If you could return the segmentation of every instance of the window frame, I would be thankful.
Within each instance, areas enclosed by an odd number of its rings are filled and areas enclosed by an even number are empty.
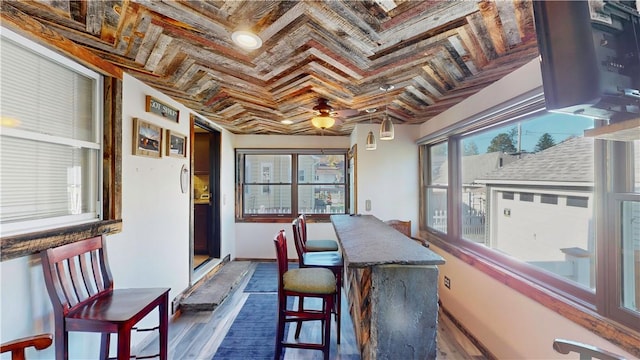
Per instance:
[[[2,29],[1,36],[4,41],[9,41],[40,58],[85,78],[90,80],[93,93],[91,100],[91,121],[93,129],[90,139],[74,139],[71,134],[63,135],[50,135],[28,129],[17,129],[2,126],[3,135],[17,139],[30,140],[39,144],[72,147],[96,152],[90,156],[95,160],[95,167],[91,172],[92,182],[86,186],[94,196],[94,211],[77,214],[58,215],[26,219],[4,224],[2,232],[3,237],[20,235],[40,231],[48,231],[55,228],[85,224],[102,221],[103,215],[102,207],[103,201],[103,168],[101,161],[104,156],[103,126],[104,100],[103,90],[104,86],[104,76],[93,70],[73,60],[60,55],[45,47],[6,29]]]
[[[91,55],[83,48],[71,45],[78,57],[86,55],[85,59],[92,59],[81,63],[86,67],[102,74],[101,102],[102,106],[99,116],[102,121],[102,126],[99,130],[101,135],[102,149],[100,161],[97,165],[102,171],[98,190],[101,195],[101,202],[98,206],[102,213],[102,217],[96,221],[73,225],[64,225],[46,230],[36,230],[19,234],[0,237],[0,262],[34,254],[43,250],[103,234],[114,234],[122,231],[122,171],[119,165],[122,161],[122,92],[123,88],[122,77],[122,70],[105,61]],[[0,25],[0,31],[3,35],[16,36],[20,41],[29,39]],[[76,63],[80,63],[76,58],[50,53]]]
[[[444,137],[449,143],[449,225],[447,234],[427,227],[425,195],[421,197],[420,212],[420,232],[424,239],[471,264],[488,264],[479,266],[483,271],[495,277],[499,272],[522,282],[518,290],[528,295],[541,289],[556,300],[541,303],[556,310],[558,305],[554,301],[559,299],[577,312],[587,311],[590,316],[607,321],[619,332],[634,338],[616,324],[622,324],[636,331],[640,331],[640,315],[620,307],[620,251],[615,242],[607,243],[606,239],[615,238],[615,232],[620,226],[620,216],[613,205],[605,200],[615,192],[633,192],[633,187],[629,188],[629,164],[633,160],[631,151],[620,150],[625,146],[614,141],[596,139],[594,145],[594,219],[598,219],[595,228],[597,263],[595,270],[596,287],[593,291],[540,271],[525,263],[506,256],[484,246],[462,239],[459,193],[461,186],[461,141],[461,137],[490,127],[517,122],[530,117],[543,114],[545,110],[542,93],[524,100],[524,104],[517,99],[501,108],[495,108],[473,119],[461,122],[432,136],[417,141],[424,158],[419,165],[425,167],[419,172],[424,177],[421,181],[421,191],[425,192],[428,184],[427,174],[430,164],[428,147],[440,143]],[[605,184],[607,172],[621,175],[626,180],[614,179],[626,185]],[[584,315],[562,314],[574,321]],[[593,329],[605,337],[609,336],[606,330]],[[593,323],[588,320],[581,322],[588,327]],[[538,301],[545,300],[546,296],[538,296]],[[601,126],[603,121],[595,121],[596,126]],[[527,111],[517,111],[518,105]],[[614,163],[606,163],[606,159]]]
[[[259,149],[235,148],[236,164],[236,222],[288,222],[294,217],[299,215],[298,202],[299,185],[309,186],[330,185],[326,183],[317,182],[313,179],[308,179],[312,176],[305,173],[306,182],[300,182],[298,177],[300,173],[299,166],[299,156],[304,155],[339,155],[344,157],[344,176],[343,181],[339,183],[344,186],[345,196],[345,207],[344,214],[348,214],[350,205],[349,170],[350,166],[349,161],[349,149],[318,149],[314,148],[304,149]],[[289,213],[245,213],[244,206],[246,191],[245,185],[262,185],[262,183],[255,183],[247,184],[245,181],[245,163],[246,155],[291,155],[291,165],[290,174],[291,182],[287,183],[272,183],[269,185],[289,185],[291,190],[291,206]],[[310,221],[323,222],[330,222],[330,216],[337,213],[305,213]]]

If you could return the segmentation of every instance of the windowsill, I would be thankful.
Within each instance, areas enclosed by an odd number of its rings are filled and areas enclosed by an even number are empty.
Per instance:
[[[557,294],[515,274],[502,267],[498,266],[470,251],[449,244],[436,236],[425,231],[420,231],[417,238],[430,243],[466,263],[481,272],[504,284],[553,311],[559,314],[634,355],[640,357],[640,350],[637,346],[640,341],[640,333],[613,321],[579,304]]]
[[[241,218],[236,218],[235,221],[237,223],[291,223],[295,217],[294,215],[288,214],[287,215],[277,216],[256,216]],[[317,214],[307,214],[307,223],[331,223],[330,215],[324,215],[320,216]]]
[[[114,234],[122,231],[122,219],[116,220],[106,220],[91,223],[48,230],[5,237],[0,239],[0,261],[8,260],[24,256],[35,254],[43,250],[103,234]]]

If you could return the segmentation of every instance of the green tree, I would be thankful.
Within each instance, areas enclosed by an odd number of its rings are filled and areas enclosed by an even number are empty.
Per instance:
[[[479,153],[478,147],[477,146],[475,142],[471,141],[470,142],[466,142],[464,143],[463,156],[478,155]]]
[[[538,152],[544,150],[553,146],[556,145],[555,141],[552,136],[548,133],[543,133],[545,134],[542,134],[537,143],[534,149],[534,152]]]
[[[506,153],[515,153],[516,149],[513,142],[513,133],[510,134],[506,133],[500,133],[493,138],[490,143],[487,149],[487,153],[492,152],[500,151]]]

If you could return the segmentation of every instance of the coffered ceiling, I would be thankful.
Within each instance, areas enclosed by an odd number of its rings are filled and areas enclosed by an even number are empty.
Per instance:
[[[325,98],[334,110],[356,110],[340,118],[335,126],[325,131],[324,135],[347,135],[359,121],[379,123],[385,108],[395,124],[420,124],[461,101],[534,58],[538,55],[531,2],[518,0],[474,1],[408,1],[404,0],[324,1],[230,1],[136,0],[104,1],[6,1],[2,2],[2,18],[14,27],[43,26],[36,31],[30,29],[31,36],[60,36],[83,47],[236,134],[320,134],[309,122],[319,98]],[[231,33],[239,29],[251,29],[263,40],[262,48],[246,51],[232,42]],[[395,88],[386,92],[379,89],[384,84],[392,84]],[[365,109],[378,108],[371,118]],[[281,120],[290,120],[293,124],[285,125]]]

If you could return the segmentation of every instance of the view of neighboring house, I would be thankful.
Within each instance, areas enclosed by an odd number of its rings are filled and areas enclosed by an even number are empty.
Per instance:
[[[292,161],[290,155],[248,155],[245,162],[245,174],[244,197],[245,211],[250,214],[265,213],[286,213],[292,208],[291,186],[298,186],[298,208],[305,213],[339,213],[344,211],[345,197],[345,164],[343,158],[330,155],[299,155],[298,177],[294,183],[289,171]]]
[[[497,169],[518,159],[518,155],[512,155],[496,151],[487,153],[470,155],[462,157],[462,167],[464,170],[462,174],[462,209],[464,222],[462,231],[465,239],[483,243],[485,242],[484,230],[485,226],[486,208],[486,200],[485,185],[477,183],[476,180]],[[433,227],[441,231],[446,230],[446,212],[445,207],[435,209],[432,215],[433,221]],[[447,169],[448,163],[444,160],[438,166],[433,182],[440,184],[446,184],[448,181]],[[442,200],[446,201],[446,195],[445,193]]]
[[[594,142],[593,138],[573,137],[537,153],[529,155],[475,179],[475,183],[483,185],[475,191],[486,197],[487,223],[485,237],[485,245],[543,268],[591,288],[595,282],[592,275],[594,247],[592,219],[594,215],[593,192],[594,177],[593,164]]]

